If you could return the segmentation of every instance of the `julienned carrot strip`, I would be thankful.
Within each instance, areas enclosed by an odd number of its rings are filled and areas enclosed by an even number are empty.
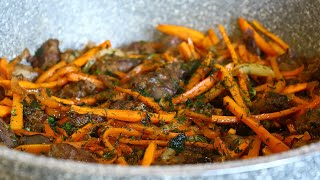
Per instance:
[[[201,131],[204,136],[210,139],[213,139],[219,136],[220,136],[220,132],[215,131],[211,130],[207,127],[202,127]]]
[[[141,133],[135,130],[122,128],[113,128],[111,127],[105,131],[102,137],[104,143],[107,148],[111,151],[115,150],[114,146],[109,142],[109,136],[111,135],[115,136],[119,136],[121,134],[122,136],[126,135],[129,136],[133,136],[137,137],[141,136]]]
[[[260,92],[265,91],[268,87],[269,83],[264,83],[266,84],[263,84],[259,86],[254,87],[255,91]]]
[[[237,84],[231,74],[222,66],[218,64],[215,64],[215,67],[221,72],[223,76],[222,75],[222,80],[223,80],[226,87],[230,92],[232,96],[239,105],[247,111],[248,109],[245,102],[240,93],[240,90]]]
[[[185,60],[190,60],[192,57],[192,53],[187,43],[186,42],[182,42],[178,47],[178,49],[180,53]]]
[[[177,36],[182,39],[186,41],[187,41],[189,37],[196,45],[200,44],[202,40],[205,36],[200,32],[196,30],[189,28],[181,26],[165,24],[161,24],[157,26],[157,29],[162,32],[166,34],[173,35],[173,36]]]
[[[170,132],[167,134],[163,133],[161,129],[159,127],[155,126],[151,126],[147,127],[143,125],[140,123],[131,123],[127,126],[138,131],[143,132],[146,134],[149,134],[151,139],[154,137],[158,139],[164,139],[168,140],[177,136],[179,134],[177,133]]]
[[[69,73],[75,73],[80,71],[80,68],[73,65],[67,65],[69,66],[62,67],[62,68],[57,70],[52,76],[47,79],[47,82],[55,81],[60,78],[64,76]]]
[[[212,42],[213,44],[214,45],[215,45],[219,43],[219,39],[217,35],[213,29],[211,27],[208,31],[208,36]]]
[[[307,88],[308,84],[309,83],[296,83],[298,84],[290,85],[286,86],[283,90],[282,93],[287,94],[295,93],[301,91],[305,90]]]
[[[0,76],[4,79],[8,79],[9,76],[8,73],[7,69],[8,63],[7,59],[3,57],[2,59],[1,57],[0,64]]]
[[[172,122],[174,120],[175,114],[176,113],[164,113],[166,114],[158,113],[150,113],[141,111],[129,110],[108,109],[98,108],[82,107],[74,105],[72,105],[71,108],[74,111],[80,114],[93,114],[98,115],[109,118],[110,119],[115,119],[123,121],[132,122],[139,122],[143,119],[146,118],[150,119],[151,122],[156,123],[160,121],[168,122]]]
[[[224,98],[224,104],[230,112],[231,112],[244,123],[250,127],[261,139],[270,149],[273,152],[279,152],[288,151],[290,148],[271,134],[262,126],[259,123],[249,116],[248,112],[247,112],[233,100],[228,96],[227,96],[225,97]]]
[[[182,94],[179,95],[171,99],[173,104],[177,104],[185,102],[189,99],[192,99],[197,96],[200,95],[205,92],[212,88],[216,82],[216,80],[218,73],[213,74],[215,75],[211,75],[206,78],[196,85],[191,89]]]
[[[282,78],[283,78],[283,77],[280,71],[278,63],[276,59],[276,57],[270,57],[269,60],[271,66],[273,71],[274,71],[275,75],[275,77],[278,81],[279,80]]]
[[[295,76],[299,74],[304,70],[304,66],[303,65],[295,69],[287,71],[281,71],[281,74],[284,76]]]
[[[11,129],[14,130],[18,130],[23,128],[23,107],[22,100],[23,100],[21,95],[14,93],[13,96],[13,101],[11,113],[10,126]]]
[[[89,133],[93,128],[94,127],[92,123],[88,123],[81,128],[76,131],[71,135],[69,140],[73,142],[76,142],[82,140],[82,139],[85,135],[89,134]]]
[[[220,24],[221,25],[218,25],[219,30],[227,47],[231,55],[234,65],[237,65],[238,63],[238,57],[234,49],[226,32],[224,27]]]
[[[286,52],[280,45],[275,42],[271,41],[269,41],[268,44],[277,52],[279,56],[285,54]]]
[[[204,79],[207,74],[211,69],[209,66],[212,58],[212,54],[209,52],[206,58],[202,62],[200,66],[197,69],[192,75],[187,85],[186,84],[186,89],[188,90],[192,88],[202,80]]]
[[[240,87],[242,93],[240,94],[242,95],[244,100],[246,101],[249,106],[251,106],[251,101],[249,92],[248,88],[247,84],[248,86],[248,79],[247,81],[248,77],[247,74],[243,73],[244,72],[239,71],[238,76],[239,87]]]
[[[111,47],[111,44],[109,40],[106,41],[91,49],[86,52],[72,62],[72,64],[76,65],[76,66],[80,67],[84,65],[91,59],[93,59],[98,52],[103,49]]]
[[[73,105],[78,104],[74,101],[76,100],[66,99],[60,98],[55,96],[51,96],[51,100],[52,99],[60,103],[66,104],[69,105]]]
[[[251,115],[255,118],[253,119],[262,120],[270,120],[275,119],[289,115],[294,113],[298,111],[303,107],[301,106],[296,106],[298,107],[293,107],[288,109],[276,112],[270,113],[266,113],[258,115]]]
[[[220,131],[214,131],[205,125],[201,123],[203,123],[204,122],[198,119],[194,118],[191,120],[198,126],[201,131],[200,132],[206,137],[210,139],[214,140],[215,138],[220,136]]]
[[[133,96],[133,97],[138,99],[148,106],[152,108],[155,112],[161,112],[162,110],[162,109],[158,103],[154,101],[154,99],[153,98],[144,96],[137,92],[133,91],[130,89],[125,89],[118,86],[116,86],[113,88],[117,91],[125,93],[130,95]]]
[[[12,100],[7,97],[5,97],[1,102],[0,100],[0,104],[3,105],[10,107],[12,106]]]
[[[225,88],[221,86],[223,85],[219,84],[221,83],[217,83],[216,86],[215,86],[209,90],[209,91],[204,94],[205,98],[205,100],[203,100],[207,103],[210,102],[220,95],[221,93],[225,91]]]
[[[176,61],[176,57],[172,56],[172,52],[168,50],[162,54],[163,58],[167,61],[169,62],[173,62]],[[120,77],[121,78],[122,78],[127,74],[123,74],[125,75]]]
[[[260,150],[261,146],[261,142],[262,142],[260,138],[258,137],[260,136],[255,136],[255,137],[252,142],[251,145],[250,149],[249,147],[248,155],[247,155],[249,158],[258,157],[259,155]]]
[[[11,109],[13,108],[6,106],[0,105],[0,116],[1,118],[6,117],[9,115],[10,115]]]
[[[49,152],[51,145],[52,144],[24,144],[26,145],[21,145],[17,147],[14,148],[17,150],[18,150],[31,153],[36,154],[40,154]]]
[[[267,36],[271,39],[273,40],[280,45],[283,49],[287,50],[289,47],[285,42],[275,35],[269,31],[261,24],[256,20],[253,20],[252,23],[256,28]]]
[[[301,106],[296,106],[298,107],[293,107],[288,109],[276,112],[270,113],[265,113],[257,115],[252,115],[252,117],[256,120],[260,121],[265,120],[275,120],[282,117],[292,114],[298,111],[303,107]],[[231,124],[241,122],[241,121],[234,116],[224,116],[212,115],[212,121],[219,124]]]
[[[144,156],[141,163],[142,166],[150,166],[154,160],[155,154],[157,147],[157,145],[153,140],[148,146],[144,154]]]
[[[286,82],[281,73],[279,69],[278,63],[276,59],[276,57],[270,57],[269,60],[272,68],[275,74],[275,79],[276,77],[277,81],[275,85],[270,87],[267,87],[267,91],[280,92],[278,93],[282,92],[286,85]]]
[[[159,146],[166,146],[168,145],[168,141],[160,140],[136,140],[124,138],[120,138],[122,139],[119,139],[119,142],[132,145],[147,146],[152,142],[154,142]],[[186,144],[187,146],[187,143]]]
[[[119,156],[121,157],[118,157],[116,161],[117,163],[118,164],[124,166],[130,165],[126,162],[126,161],[124,157],[123,156]]]
[[[183,113],[187,116],[198,119],[210,122],[211,120],[211,118],[203,114],[197,113],[192,111],[188,109],[185,109]]]
[[[0,80],[0,85],[7,89],[11,89],[11,81],[9,80]]]
[[[242,122],[234,116],[224,116],[216,115],[212,115],[212,118],[211,118],[214,123],[223,124],[232,124]]]
[[[213,46],[213,42],[211,40],[209,36],[204,36],[206,37],[202,40],[201,44],[201,48],[206,49],[208,49]]]
[[[68,135],[64,129],[59,127],[56,127],[56,130],[62,135],[66,137],[68,137]]]
[[[248,54],[246,47],[244,44],[239,44],[238,49],[238,53],[240,58],[242,62],[247,62],[249,61]]]
[[[243,32],[243,33],[247,33],[247,31],[252,31],[253,33],[253,37],[257,45],[262,51],[271,56],[276,56],[277,54],[277,52],[261,37],[253,28],[244,18],[239,18],[239,23],[240,27]]]
[[[214,145],[214,148],[218,150],[221,155],[228,155],[230,154],[230,150],[227,148],[226,144],[222,141],[220,137],[216,137],[214,140],[213,147]]]
[[[200,59],[200,55],[197,53],[200,52],[200,48],[197,52],[194,46],[194,43],[193,42],[189,37],[187,41],[188,45],[188,46],[191,52],[192,56],[191,58],[194,59]],[[205,54],[204,52],[203,54]]]
[[[292,144],[292,142],[294,139],[298,139],[298,140],[303,138],[305,136],[303,135],[291,135],[289,136],[284,138],[283,142],[289,146],[293,145]]]
[[[56,137],[56,135],[54,131],[52,129],[47,119],[44,123],[44,127],[45,133],[48,137]]]
[[[104,83],[97,79],[96,76],[86,74],[82,73],[71,73],[67,74],[67,79],[70,81],[78,81],[82,80],[90,82],[96,86],[98,88],[102,88],[104,87]]]
[[[237,158],[241,156],[246,150],[249,146],[249,140],[247,139],[245,140],[237,147],[232,151],[230,153],[230,157],[233,158]]]
[[[293,102],[294,102],[298,104],[308,104],[308,101],[305,100],[301,98],[296,96],[293,94],[288,98],[291,98]]]
[[[29,81],[19,81],[19,85],[23,88],[28,89],[47,88],[53,88],[58,86],[62,86],[66,84],[69,81],[65,78],[61,78],[56,81],[40,83],[33,83]]]
[[[262,151],[261,149],[263,155],[266,156],[273,154],[273,153],[269,147],[267,146],[263,148],[262,147]]]
[[[66,62],[62,60],[63,61],[61,61],[53,66],[49,69],[41,74],[36,81],[36,83],[42,83],[46,81],[47,79],[53,75],[55,71],[61,68],[67,64]]]
[[[61,104],[55,101],[48,97],[48,95],[45,89],[41,89],[40,92],[40,94],[36,93],[34,94],[37,100],[38,100],[43,104],[49,107],[57,109],[59,109],[63,106]]]

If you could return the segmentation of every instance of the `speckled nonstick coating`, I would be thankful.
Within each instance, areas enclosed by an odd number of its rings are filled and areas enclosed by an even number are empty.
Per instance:
[[[229,34],[237,33],[237,17],[242,16],[250,20],[257,19],[262,22],[265,26],[285,40],[293,49],[308,56],[320,54],[320,19],[320,0],[292,0],[288,1],[266,0],[210,0],[182,0],[178,1],[146,0],[93,0],[87,1],[65,0],[40,0],[18,1],[0,0],[0,56],[13,57],[27,47],[33,52],[42,42],[51,37],[60,39],[62,48],[80,48],[89,41],[100,42],[106,39],[110,39],[115,47],[136,40],[150,40],[159,36],[154,27],[159,23],[167,23],[183,25],[203,30],[221,23],[227,27]],[[316,143],[299,149],[276,155],[243,161],[235,161],[219,163],[177,166],[156,166],[145,168],[136,166],[128,167],[123,167],[112,165],[102,165],[52,159],[19,152],[4,148],[0,148],[0,178],[17,179],[124,179],[132,178],[137,179],[196,179],[200,178],[207,179],[254,179],[320,179],[320,144]]]

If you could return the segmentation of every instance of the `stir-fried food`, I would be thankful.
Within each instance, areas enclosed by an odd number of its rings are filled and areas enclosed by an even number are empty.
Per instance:
[[[135,42],[125,47],[113,48],[108,40],[96,46],[90,44],[82,50],[59,50],[59,40],[50,39],[42,44],[32,56],[27,49],[11,61],[4,58],[0,59],[0,141],[9,148],[50,157],[105,164],[138,165],[143,166],[219,162],[228,160],[253,158],[287,151],[319,140],[320,132],[320,97],[319,93],[320,61],[316,58],[303,58],[295,55],[286,43],[255,20],[251,23],[239,17],[239,26],[242,32],[241,37],[231,37],[223,26],[219,25],[214,29],[210,29],[205,33],[185,27],[165,24],[161,24],[156,28],[164,34],[158,41],[148,42]]]

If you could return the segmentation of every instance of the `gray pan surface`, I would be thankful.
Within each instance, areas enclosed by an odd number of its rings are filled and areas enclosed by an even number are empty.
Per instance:
[[[101,42],[105,39],[110,39],[114,47],[137,40],[152,40],[160,34],[155,31],[155,26],[160,23],[168,23],[188,26],[196,29],[203,30],[221,23],[227,27],[229,34],[237,34],[237,17],[242,16],[250,20],[257,19],[263,23],[266,27],[286,41],[295,50],[308,56],[320,54],[320,22],[319,18],[320,0],[293,0],[287,1],[265,0],[228,0],[224,1],[218,0],[182,0],[178,1],[150,0],[96,0],[86,1],[66,0],[62,1],[56,0],[26,0],[22,1],[0,0],[0,56],[13,57],[27,47],[33,52],[44,41],[49,38],[59,38],[62,48],[79,48],[84,46],[88,41]],[[299,149],[276,155],[243,161],[235,161],[222,163],[174,166],[164,166],[144,168],[140,167],[124,167],[109,165],[101,165],[59,160],[35,156],[0,147],[0,178],[49,179],[154,179],[196,179],[200,178],[207,179],[256,179],[320,179],[320,144],[316,143]]]

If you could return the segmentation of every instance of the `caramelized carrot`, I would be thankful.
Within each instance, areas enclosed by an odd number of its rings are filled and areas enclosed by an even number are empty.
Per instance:
[[[95,56],[100,50],[111,47],[111,44],[109,40],[108,40],[93,48],[89,50],[85,53],[73,61],[72,63],[77,66],[80,67],[84,65],[91,59],[95,57]]]
[[[256,20],[253,20],[252,22],[255,27],[260,31],[273,40],[277,43],[285,50],[287,50],[289,47],[285,42],[275,35],[269,31],[261,24]]]
[[[172,103],[177,104],[185,102],[189,99],[191,99],[199,95],[200,95],[205,92],[212,88],[216,82],[216,79],[218,74],[216,72],[213,76],[209,76],[203,80],[191,89],[180,95],[176,97],[172,98]]]
[[[18,150],[31,153],[36,154],[40,154],[49,152],[51,145],[52,144],[24,144],[26,145],[21,145],[17,147],[14,148],[17,150]]]
[[[18,130],[23,128],[23,108],[22,99],[21,95],[14,93],[13,96],[13,102],[11,111],[10,128],[13,130]]]
[[[261,139],[270,149],[273,152],[279,152],[288,151],[289,147],[280,141],[267,131],[266,129],[253,119],[249,117],[247,112],[233,100],[228,96],[227,95],[224,99],[224,103],[228,110],[235,114],[237,118],[238,118],[244,123],[250,127]]]
[[[60,62],[53,66],[49,69],[41,74],[36,81],[36,83],[42,83],[44,82],[55,73],[55,71],[61,68],[67,64],[65,61],[60,61]]]
[[[191,40],[197,44],[200,44],[202,40],[205,36],[200,32],[193,29],[181,26],[172,25],[166,24],[161,24],[157,26],[157,29],[162,32],[166,34],[173,35],[173,36],[177,36],[182,39],[186,41],[187,41],[189,37]]]
[[[142,161],[141,165],[144,166],[150,166],[154,160],[155,154],[157,147],[157,145],[153,140],[148,146],[146,150],[143,158]]]
[[[261,37],[253,28],[244,18],[239,18],[239,23],[240,27],[243,32],[243,33],[247,33],[248,30],[253,32],[253,37],[258,46],[262,51],[271,56],[276,56],[277,54],[277,52]]]
[[[231,55],[234,65],[237,65],[238,63],[238,58],[237,54],[236,54],[234,49],[225,30],[225,28],[221,25],[218,26],[220,32],[227,47]]]

